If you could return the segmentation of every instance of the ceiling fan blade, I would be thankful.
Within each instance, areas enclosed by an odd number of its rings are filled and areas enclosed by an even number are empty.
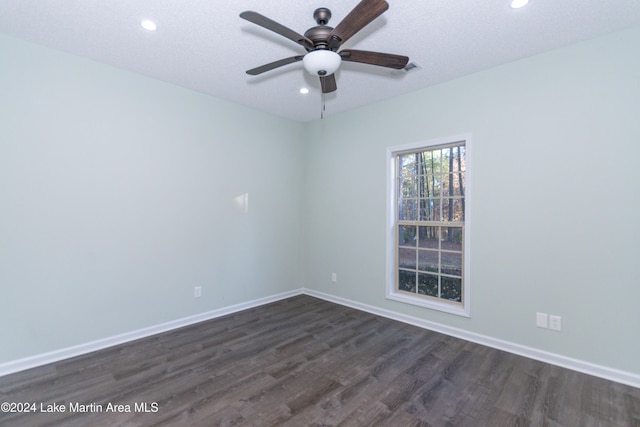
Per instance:
[[[385,0],[363,0],[330,32],[328,39],[330,49],[337,49],[343,43],[387,10],[389,6]]]
[[[332,75],[325,76],[321,76],[320,79],[322,89],[322,93],[329,93],[337,90],[336,80],[335,78],[335,74],[330,74]]]
[[[410,59],[406,56],[368,51],[345,49],[339,53],[343,61],[347,61],[356,62],[391,68],[396,69],[401,69],[405,67]]]
[[[302,55],[286,58],[266,64],[246,71],[247,74],[252,75],[258,75],[265,72],[269,71],[282,66],[302,60],[304,56]]]
[[[311,40],[304,36],[256,12],[252,11],[245,11],[240,13],[240,17],[248,21],[272,31],[285,37],[305,47],[312,47],[313,43]]]

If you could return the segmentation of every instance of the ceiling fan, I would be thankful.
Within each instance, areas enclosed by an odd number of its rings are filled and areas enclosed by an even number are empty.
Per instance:
[[[309,29],[302,35],[254,11],[241,12],[240,17],[283,36],[304,47],[308,53],[304,55],[298,55],[269,63],[246,71],[250,75],[257,75],[291,63],[302,61],[305,68],[310,74],[319,76],[323,93],[330,93],[337,89],[336,81],[334,73],[339,68],[341,61],[350,61],[397,69],[402,69],[407,65],[409,58],[405,56],[376,52],[348,49],[338,51],[342,44],[388,9],[389,5],[385,0],[363,0],[334,28],[327,25],[331,17],[331,11],[327,8],[319,8],[315,10],[313,15],[318,25]]]

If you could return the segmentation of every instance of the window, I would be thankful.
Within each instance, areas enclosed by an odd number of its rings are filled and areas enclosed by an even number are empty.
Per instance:
[[[469,155],[469,137],[441,140],[388,149],[389,175],[387,259],[387,298],[469,317],[469,231],[468,227],[469,209],[468,199],[469,185],[468,167]]]

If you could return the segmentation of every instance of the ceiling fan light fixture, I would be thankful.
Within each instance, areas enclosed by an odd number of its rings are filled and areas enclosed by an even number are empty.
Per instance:
[[[327,76],[333,74],[339,67],[342,59],[340,55],[330,50],[321,49],[308,52],[303,59],[303,65],[307,72],[315,76]]]

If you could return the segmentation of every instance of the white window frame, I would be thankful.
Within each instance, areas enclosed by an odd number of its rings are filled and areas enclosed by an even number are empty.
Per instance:
[[[387,148],[387,202],[386,271],[386,298],[388,299],[465,317],[471,317],[470,307],[471,303],[470,259],[471,249],[470,240],[471,196],[471,174],[472,170],[471,161],[471,134],[463,134],[454,136],[416,142]],[[453,304],[433,298],[425,298],[396,290],[397,267],[398,239],[396,235],[398,215],[396,168],[397,168],[396,156],[401,153],[413,151],[428,150],[443,145],[461,142],[465,143],[465,202],[463,256],[463,267],[462,304]]]

